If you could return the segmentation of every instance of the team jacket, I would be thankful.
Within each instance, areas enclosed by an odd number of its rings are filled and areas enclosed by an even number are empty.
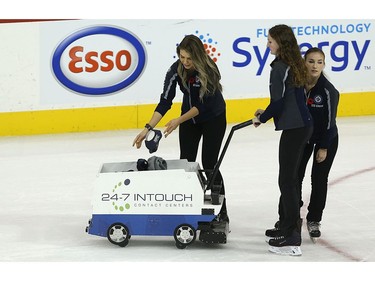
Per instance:
[[[339,93],[337,89],[331,84],[323,74],[321,74],[316,84],[310,91],[306,93],[307,103],[309,109],[314,121],[314,128],[312,136],[310,142],[317,144],[321,148],[328,148],[331,143],[332,139],[337,136],[338,132],[336,121],[337,110],[339,101]]]
[[[192,107],[196,107],[200,114],[190,120],[194,123],[200,123],[211,119],[225,112],[226,106],[222,93],[220,91],[216,91],[214,95],[205,95],[202,102],[199,97],[199,92],[201,85],[197,71],[187,80],[187,87],[184,86],[177,72],[178,60],[170,67],[165,76],[163,92],[161,95],[159,103],[155,110],[164,116],[171,107],[176,94],[176,86],[178,85],[183,94],[183,97],[181,109],[181,115],[189,111]]]
[[[306,105],[303,87],[298,88],[292,85],[292,76],[289,71],[290,67],[282,61],[277,58],[271,63],[271,68],[269,85],[270,97],[270,103],[265,110],[260,116],[259,120],[263,123],[267,122],[269,119],[273,118],[275,126],[275,130],[284,130],[304,127],[313,125],[312,118]]]

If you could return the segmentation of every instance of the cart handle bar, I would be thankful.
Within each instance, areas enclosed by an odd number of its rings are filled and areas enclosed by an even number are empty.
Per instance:
[[[250,120],[249,120],[233,126],[228,137],[221,153],[218,161],[215,165],[214,169],[209,180],[209,182],[207,185],[207,189],[211,189],[213,185],[215,179],[219,170],[219,168],[223,159],[230,142],[234,132],[235,131],[242,128],[246,127],[253,124],[253,122],[251,118]]]

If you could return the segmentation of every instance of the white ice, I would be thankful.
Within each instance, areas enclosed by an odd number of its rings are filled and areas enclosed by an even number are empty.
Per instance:
[[[203,263],[209,277],[224,276],[229,272],[217,262],[230,262],[231,266],[246,270],[262,265],[270,276],[283,269],[271,262],[312,262],[316,263],[337,262],[346,266],[356,262],[375,262],[375,191],[374,186],[375,164],[375,116],[338,118],[339,136],[339,149],[330,174],[328,196],[321,227],[322,237],[316,244],[311,243],[304,224],[302,232],[302,257],[280,256],[270,253],[264,238],[265,229],[272,227],[277,219],[277,209],[279,190],[277,185],[279,132],[275,131],[271,122],[256,128],[252,126],[235,131],[221,166],[221,171],[224,177],[231,232],[227,244],[207,245],[197,240],[194,244],[183,250],[176,248],[173,237],[158,237],[144,236],[132,237],[128,245],[123,248],[113,245],[105,238],[86,234],[85,228],[91,216],[92,184],[102,163],[135,161],[140,158],[151,157],[145,146],[138,150],[132,147],[132,141],[139,130],[129,130],[12,137],[0,137],[0,255],[1,267],[14,268],[14,262],[20,262],[30,268],[29,262],[42,262],[41,270],[45,269],[45,262],[69,262],[78,263],[80,268],[87,268],[83,262],[120,262],[119,268],[139,267],[139,263],[127,262],[142,262],[140,271],[145,271],[142,263],[151,269],[156,262],[179,262],[176,266],[184,265],[185,274],[192,274],[189,269],[192,261],[197,268]],[[163,138],[155,155],[168,159],[179,159],[178,132],[174,131],[168,138]],[[310,191],[310,181],[307,173],[304,183],[303,193],[304,201],[308,202]],[[233,124],[228,124],[226,138]],[[300,215],[306,216],[306,205]],[[155,270],[166,267],[158,266]],[[94,269],[89,267],[89,273]]]

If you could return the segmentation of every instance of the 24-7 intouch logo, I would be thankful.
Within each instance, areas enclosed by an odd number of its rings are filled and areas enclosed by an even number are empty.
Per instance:
[[[104,95],[114,93],[124,89],[133,84],[140,76],[143,72],[146,62],[146,57],[145,48],[138,38],[129,32],[120,28],[108,26],[95,26],[80,30],[70,35],[61,42],[54,51],[52,58],[52,69],[56,78],[63,86],[72,91],[80,94],[89,95]]]

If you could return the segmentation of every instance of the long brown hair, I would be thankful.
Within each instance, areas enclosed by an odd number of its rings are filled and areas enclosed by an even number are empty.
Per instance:
[[[206,51],[202,42],[197,36],[193,35],[186,35],[176,49],[178,57],[180,56],[180,50],[186,51],[190,56],[193,62],[195,68],[198,72],[198,76],[201,83],[200,98],[202,99],[204,95],[213,95],[216,90],[222,91],[222,86],[220,82],[221,76],[216,64],[209,56]],[[181,62],[178,67],[178,75],[182,78],[183,83],[186,83],[188,74]]]
[[[279,46],[277,57],[289,65],[293,73],[293,82],[295,86],[302,86],[305,84],[307,77],[307,69],[303,58],[302,57],[298,43],[291,27],[283,24],[279,24],[281,25],[276,25],[269,29],[269,35],[276,41]]]

